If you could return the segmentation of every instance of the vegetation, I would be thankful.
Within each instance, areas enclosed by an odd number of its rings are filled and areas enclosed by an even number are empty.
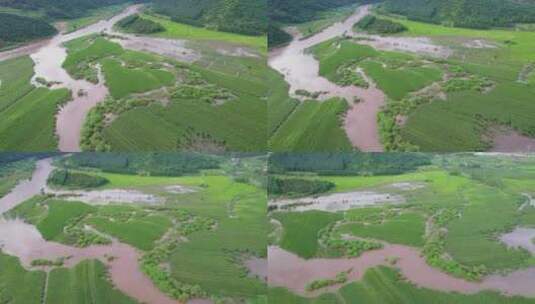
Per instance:
[[[273,153],[269,159],[269,170],[273,173],[297,171],[314,172],[321,175],[394,175],[412,171],[417,169],[418,167],[430,164],[431,159],[429,155],[413,153],[389,153],[381,154],[359,153]]]
[[[268,179],[268,185],[267,189],[269,196],[283,196],[288,197],[313,195],[329,191],[335,186],[333,183],[325,181],[315,180],[311,180],[295,178],[287,178],[271,177],[271,175]]]
[[[94,188],[102,186],[108,183],[109,181],[102,177],[76,172],[68,171],[70,170],[57,169],[52,172],[47,181],[48,184],[56,187],[72,189],[81,189]]]
[[[277,131],[270,140],[270,148],[274,151],[348,151],[353,149],[345,133],[341,128],[343,116],[348,108],[347,102],[342,99],[334,98],[329,100],[320,102],[316,101],[309,101],[302,103],[290,114],[285,122],[281,124]]]
[[[354,27],[359,30],[362,30],[368,33],[373,34],[394,34],[402,32],[408,29],[403,25],[394,21],[377,17],[372,15],[368,15],[360,20],[360,21],[356,23]]]
[[[44,21],[28,17],[5,13],[0,13],[0,50],[5,48],[31,40],[48,37],[56,33],[56,29]]]
[[[197,173],[201,170],[206,169],[214,169],[219,168],[221,160],[215,156],[183,152],[185,153],[149,153],[145,154],[125,153],[105,153],[101,154],[89,153],[82,153],[74,154],[63,160],[64,165],[70,168],[94,168],[107,172],[129,174],[167,176],[178,176]]]
[[[470,1],[462,0],[458,1],[424,0],[388,0],[381,7],[387,12],[406,16],[410,19],[420,21],[436,23],[459,27],[479,28],[502,27],[512,26],[517,23],[531,23],[535,22],[535,4],[529,1],[497,0],[482,0]]]
[[[307,291],[313,291],[327,287],[340,284],[343,284],[347,282],[347,275],[352,271],[350,270],[345,272],[341,272],[337,274],[335,279],[316,280],[308,284],[306,288]]]
[[[165,30],[163,26],[151,20],[143,18],[137,14],[136,14],[126,17],[115,24],[123,31],[130,32],[140,34],[151,34],[161,32]]]
[[[63,268],[58,268],[51,271],[48,280],[46,303],[85,303],[132,304],[137,303],[135,300],[123,294],[114,287],[107,278],[107,271],[105,265],[101,262],[97,260],[88,260],[80,263],[71,269]]]
[[[239,0],[235,1],[223,0],[204,0],[200,1],[190,0],[155,0],[153,8],[155,12],[169,16],[176,22],[190,24],[196,26],[202,26],[221,31],[239,33],[249,35],[262,35],[266,33],[268,24],[266,14],[267,8],[265,0]]]

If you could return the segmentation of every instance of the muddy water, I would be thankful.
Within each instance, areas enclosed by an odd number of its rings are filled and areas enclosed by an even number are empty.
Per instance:
[[[355,192],[336,193],[315,197],[308,197],[292,199],[283,199],[271,201],[268,203],[272,206],[277,206],[283,209],[290,209],[293,211],[301,211],[318,210],[332,212],[340,211],[386,203],[402,203],[406,201],[402,195],[380,193],[371,191],[353,191]]]
[[[319,259],[313,259],[305,260],[293,254],[278,247],[272,246],[268,248],[268,285],[276,287],[284,287],[298,294],[306,296],[315,296],[326,291],[325,289],[312,293],[306,291],[306,285],[312,281],[321,279],[334,278],[338,273],[352,269],[348,277],[348,282],[358,281],[362,279],[366,270],[381,265],[389,265],[387,261],[390,258],[398,258],[395,267],[400,269],[402,275],[409,281],[417,286],[447,292],[458,292],[466,294],[472,294],[483,290],[494,289],[506,294],[511,294],[531,297],[535,297],[535,291],[532,286],[535,275],[535,268],[513,272],[506,276],[489,276],[479,283],[469,282],[446,274],[428,265],[417,249],[400,245],[390,245],[386,244],[382,249],[366,252],[357,258]],[[336,290],[342,286],[333,286],[330,290]]]
[[[515,248],[519,247],[524,249],[530,252],[535,256],[535,243],[532,241],[535,237],[535,228],[530,228],[516,227],[512,232],[505,234],[500,237],[500,240],[504,243],[509,247]]]
[[[36,167],[30,179],[21,181],[11,192],[1,198],[0,199],[0,215],[15,207],[19,204],[27,200],[36,195],[40,194],[46,185],[46,181],[53,168],[51,159],[44,159],[36,162]]]
[[[268,275],[268,263],[267,259],[263,258],[254,257],[250,257],[243,262],[244,266],[248,269],[250,277],[256,277],[263,280],[267,281]]]
[[[352,31],[352,26],[369,13],[370,6],[362,6],[351,16],[343,22],[337,23],[315,35],[304,39],[299,35],[295,35],[295,39],[288,46],[271,51],[269,57],[269,65],[283,75],[290,86],[290,94],[296,97],[295,90],[306,90],[310,92],[327,92],[319,97],[323,100],[334,97],[342,97],[351,103],[351,109],[347,112],[344,122],[344,128],[352,144],[363,151],[383,151],[379,138],[377,124],[377,114],[385,101],[384,94],[372,84],[369,89],[362,89],[354,86],[342,87],[331,82],[319,75],[319,62],[306,50],[315,45],[333,38],[341,36]],[[352,103],[357,97],[362,101],[357,104]]]
[[[535,138],[529,137],[522,135],[517,132],[510,130],[501,130],[503,131],[498,131],[493,134],[493,148],[489,151],[496,152],[504,152],[508,153],[513,152],[535,152]]]

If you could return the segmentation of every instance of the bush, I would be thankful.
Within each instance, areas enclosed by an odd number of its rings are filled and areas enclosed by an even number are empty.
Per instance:
[[[408,30],[405,26],[399,23],[389,20],[375,17],[375,16],[368,15],[355,24],[355,28],[365,31],[372,34],[393,34],[402,32]]]
[[[54,186],[73,189],[79,189],[94,188],[102,186],[110,182],[105,178],[99,176],[95,176],[82,173],[73,172],[66,170],[56,170],[48,177],[47,183]]]

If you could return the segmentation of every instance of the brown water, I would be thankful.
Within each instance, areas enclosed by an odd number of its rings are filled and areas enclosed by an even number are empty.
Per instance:
[[[306,50],[315,45],[328,40],[351,32],[354,24],[369,13],[370,6],[361,6],[354,14],[344,21],[334,24],[321,32],[305,39],[300,39],[301,35],[297,34],[288,46],[270,51],[268,64],[283,75],[290,86],[290,94],[297,98],[296,90],[305,90],[311,92],[327,92],[319,97],[323,100],[335,97],[341,97],[352,103],[357,97],[362,101],[354,106],[353,103],[344,120],[344,128],[352,144],[363,151],[382,151],[382,147],[377,130],[377,114],[384,103],[384,94],[373,85],[368,89],[363,89],[352,86],[344,87],[334,84],[323,77],[319,76],[319,62]]]
[[[36,162],[36,167],[30,179],[21,181],[14,189],[6,195],[0,198],[0,216],[4,213],[15,207],[19,204],[31,198],[36,195],[40,194],[46,185],[46,181],[53,168],[51,159],[44,159]]]
[[[386,244],[382,249],[367,251],[357,258],[313,259],[306,260],[278,247],[272,246],[268,248],[268,285],[275,287],[284,287],[298,294],[305,296],[314,296],[327,290],[323,290],[312,293],[306,291],[306,285],[315,280],[330,278],[334,278],[338,273],[352,269],[348,282],[361,281],[366,270],[381,265],[389,265],[388,259],[394,258],[398,259],[395,265],[406,279],[417,286],[447,292],[457,292],[467,294],[473,294],[483,290],[493,289],[509,295],[517,295],[535,297],[535,291],[533,287],[535,276],[535,268],[520,270],[504,276],[495,275],[484,278],[481,282],[471,282],[456,278],[428,265],[418,249],[400,245],[392,245]],[[333,286],[330,290],[336,290],[342,286]]]
[[[129,245],[113,240],[111,245],[92,246],[85,248],[78,248],[44,240],[35,226],[26,223],[19,219],[5,219],[1,214],[35,195],[39,194],[46,186],[47,177],[52,170],[51,159],[39,160],[31,180],[21,182],[8,194],[0,199],[0,248],[4,253],[18,257],[25,268],[31,268],[31,262],[36,259],[43,259],[54,260],[61,258],[69,257],[65,262],[64,267],[73,267],[82,260],[91,259],[99,259],[109,267],[110,278],[115,286],[124,293],[144,303],[165,304],[175,304],[179,302],[170,298],[159,290],[148,277],[143,274],[139,268],[138,261],[142,254]],[[108,261],[107,257],[116,257]]]
[[[509,247],[516,248],[520,247],[524,249],[535,255],[535,243],[532,242],[535,237],[535,229],[531,228],[517,227],[512,231],[501,236],[499,239]]]
[[[492,135],[493,145],[490,151],[495,152],[504,152],[508,153],[513,152],[535,152],[535,138],[522,135],[512,130],[501,130],[496,132]]]

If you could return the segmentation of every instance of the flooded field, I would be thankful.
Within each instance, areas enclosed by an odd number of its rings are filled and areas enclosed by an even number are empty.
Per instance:
[[[508,247],[515,248],[522,248],[526,250],[535,255],[535,244],[533,240],[535,239],[535,228],[530,228],[516,227],[512,232],[505,234],[500,237],[500,241],[504,242]]]

